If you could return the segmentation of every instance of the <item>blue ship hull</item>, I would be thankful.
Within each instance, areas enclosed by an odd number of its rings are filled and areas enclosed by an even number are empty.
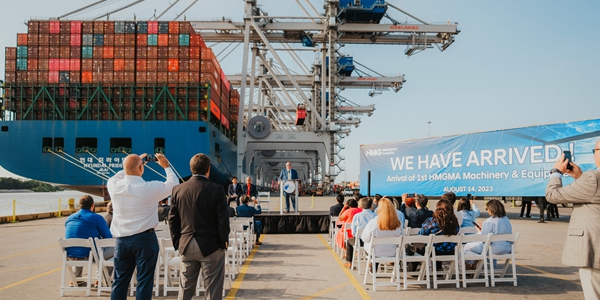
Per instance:
[[[157,149],[162,150],[174,168],[184,179],[190,176],[189,159],[197,153],[207,154],[212,161],[210,180],[226,186],[235,170],[237,149],[235,144],[210,123],[201,121],[0,121],[0,166],[11,172],[27,178],[55,184],[97,195],[107,196],[104,190],[107,178],[122,169],[122,161],[127,155],[124,151],[136,154],[148,153],[153,154]],[[165,180],[161,176],[146,168],[143,178],[147,180]],[[125,147],[115,148],[115,140],[129,140],[131,148]],[[164,175],[162,168],[155,162],[147,165]],[[157,148],[157,140],[163,143]]]

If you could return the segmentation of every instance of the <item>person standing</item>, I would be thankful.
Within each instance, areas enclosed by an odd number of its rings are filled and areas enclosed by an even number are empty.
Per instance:
[[[523,217],[525,211],[526,209],[526,213],[525,217],[529,218],[531,217],[530,213],[531,213],[532,200],[527,197],[523,197],[522,200],[521,209],[519,217]]]
[[[178,184],[177,176],[169,166],[169,162],[165,156],[160,153],[156,155],[158,164],[165,169],[167,177],[166,181],[145,181],[142,177],[144,170],[144,160],[146,153],[140,156],[133,154],[128,155],[123,162],[123,169],[108,180],[107,185],[113,204],[113,220],[111,226],[111,233],[116,239],[114,261],[115,271],[111,294],[111,299],[126,299],[130,281],[134,271],[137,266],[137,277],[138,285],[136,289],[136,299],[151,299],[155,269],[158,257],[159,247],[156,235],[154,231],[158,223],[158,201],[167,197],[171,192],[172,188]]]
[[[181,254],[181,275],[178,299],[191,299],[195,294],[199,273],[202,270],[206,291],[205,298],[212,299],[222,299],[223,286],[225,277],[225,256],[230,230],[225,189],[220,185],[209,181],[210,169],[210,159],[207,155],[199,153],[192,157],[190,161],[190,168],[193,175],[189,180],[174,188],[171,200],[171,209],[169,215],[169,226],[174,248]]]
[[[578,165],[564,158],[564,154],[555,162],[546,189],[546,198],[550,203],[559,204],[573,204],[573,208],[562,257],[563,264],[579,268],[580,279],[585,299],[600,299],[600,177],[600,139],[595,144],[593,152],[596,169],[587,171],[584,174]],[[565,173],[573,177],[575,181],[569,185],[563,187],[562,177]],[[572,166],[571,171],[566,167],[570,164]]]
[[[238,207],[240,206],[240,198],[243,194],[243,190],[242,186],[238,182],[238,180],[236,176],[232,177],[232,184],[228,186],[228,193],[227,191],[228,197],[228,204],[233,201],[235,201]]]
[[[286,162],[286,169],[282,170],[280,174],[279,179],[282,181],[293,180],[298,180],[299,178],[296,170],[292,169],[292,165],[290,161]],[[293,208],[296,212],[296,204],[295,193],[288,193],[284,191],[286,203],[286,209],[285,214],[289,213],[289,209],[290,199],[291,198]],[[298,208],[298,213],[300,213]]]
[[[69,216],[69,217],[65,223],[65,239],[76,238],[80,238],[84,239],[93,238],[112,238],[110,230],[104,218],[94,212],[95,206],[93,198],[89,195],[84,195],[79,201],[79,211]],[[66,250],[68,260],[87,260],[89,254],[90,248],[80,247],[71,247]],[[81,277],[83,267],[75,267],[75,277]],[[105,252],[105,259],[108,259],[114,255],[111,247],[110,250]]]
[[[255,197],[255,198],[258,197],[258,191],[255,185],[252,184],[252,179],[249,177],[246,178],[246,183],[243,187],[243,195],[244,195],[250,198]]]
[[[255,207],[251,207],[248,205],[249,199],[247,196],[243,196],[241,201],[243,205],[236,207],[238,217],[252,217],[255,225],[254,230],[256,234],[256,238],[255,245],[262,245],[262,242],[260,242],[260,235],[262,231],[262,222],[254,219],[254,215],[263,213],[262,212],[260,205],[256,198],[252,198]]]

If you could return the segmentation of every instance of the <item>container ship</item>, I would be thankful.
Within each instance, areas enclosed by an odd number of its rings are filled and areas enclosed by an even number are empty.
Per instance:
[[[28,178],[56,184],[96,195],[107,196],[105,189],[106,180],[123,167],[122,163],[127,154],[164,153],[182,180],[190,175],[189,160],[195,153],[205,153],[212,159],[210,180],[226,185],[235,169],[237,156],[236,133],[240,94],[232,88],[213,52],[187,22],[137,21],[86,21],[32,20],[28,22],[28,32],[17,34],[16,47],[6,47],[6,67],[0,118],[0,165],[10,172]],[[157,164],[149,163],[143,177],[147,180],[162,180],[164,172]]]

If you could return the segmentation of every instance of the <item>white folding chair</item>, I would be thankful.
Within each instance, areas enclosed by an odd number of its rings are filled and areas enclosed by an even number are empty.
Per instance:
[[[60,249],[63,253],[63,257],[61,275],[60,297],[64,296],[64,291],[86,291],[86,296],[90,296],[91,287],[93,259],[93,255],[89,239],[72,238],[66,239],[59,237],[58,240]],[[69,260],[68,258],[66,249],[73,247],[84,247],[90,249],[86,260]],[[87,271],[86,277],[76,277],[73,271],[72,267],[80,267],[84,268],[82,275]],[[77,282],[86,280],[86,287],[79,287]],[[70,287],[66,280],[67,274],[71,282],[72,280],[74,286]]]
[[[419,232],[421,228],[415,228],[407,227],[405,230],[405,236],[411,236],[418,235]]]
[[[370,248],[368,252],[366,266],[364,281],[364,284],[366,284],[370,266],[371,268],[373,287],[373,291],[377,291],[377,286],[396,286],[396,290],[400,290],[400,277],[399,273],[400,249],[402,242],[402,236],[398,237],[376,237],[372,236]],[[395,253],[393,256],[389,257],[378,256],[377,251],[378,246],[395,246]],[[390,277],[390,281],[378,283],[377,280],[378,277]],[[387,272],[387,263],[393,263],[392,272]],[[378,271],[382,270],[382,272]]]
[[[440,243],[456,243],[454,254],[438,255],[434,249],[431,250],[431,258],[433,270],[433,279],[434,289],[437,289],[438,284],[456,284],[456,288],[460,288],[459,258],[460,246],[462,238],[462,235],[449,236],[439,235],[434,235],[432,242],[433,243],[432,248],[435,248],[435,244]],[[436,262],[450,262],[448,270],[438,271],[436,266]],[[438,274],[444,276],[444,279],[438,279]],[[454,274],[454,280],[452,278]]]
[[[335,240],[335,236],[339,230],[339,228],[337,228],[337,221],[339,217],[337,216],[332,216],[330,220],[329,239],[329,243],[332,248],[334,252],[338,252],[337,251]]]
[[[270,192],[259,192],[258,195],[258,201],[260,205],[261,203],[261,209],[263,209],[269,212],[270,212]],[[264,207],[262,207],[262,203],[265,202],[266,202],[267,205]],[[265,199],[267,200],[262,200]]]
[[[97,253],[98,265],[98,271],[99,275],[98,278],[97,295],[100,296],[102,291],[106,291],[110,292],[113,280],[114,268],[114,258],[109,258],[107,261],[105,258],[104,252],[110,247],[114,248],[116,243],[116,239],[112,238],[100,239],[96,238],[92,241],[90,237],[90,241],[96,248],[94,252]],[[111,267],[113,268],[109,273],[108,268]]]
[[[488,249],[488,257],[490,261],[490,274],[491,284],[493,288],[496,282],[513,282],[514,286],[517,286],[516,264],[515,253],[515,247],[520,233],[515,233],[513,234],[504,234],[492,235],[490,238],[490,245]],[[500,254],[493,254],[493,242],[506,241],[512,243],[511,248],[511,253],[499,255]],[[502,269],[499,273],[495,273],[494,261],[497,260],[500,264],[500,260],[504,260]],[[508,268],[512,263],[512,276],[507,278],[505,276]]]
[[[352,222],[347,222],[343,228],[344,228],[343,236],[344,246],[349,237],[349,235],[351,231],[351,228]],[[341,248],[340,249],[340,258],[344,258],[343,257],[345,253],[345,249],[343,247]]]
[[[227,258],[228,258],[227,262],[230,266],[229,270],[232,274],[232,278],[235,279],[235,277],[239,272],[241,265],[242,258],[241,257],[241,251],[238,251],[239,248],[237,244],[237,235],[236,230],[232,229],[229,234],[229,242],[227,250]]]
[[[476,234],[478,232],[476,228],[474,227],[461,227],[458,234],[461,235],[461,234],[464,235]]]
[[[352,263],[351,270],[353,270],[355,266],[355,261],[356,263],[356,268],[357,266],[358,275],[360,275],[361,264],[362,256],[363,251],[364,253],[364,248],[365,247],[361,246],[362,240],[361,242],[360,236],[362,235],[363,229],[358,229],[356,234],[355,236],[354,247]]]
[[[491,234],[482,235],[480,234],[472,234],[470,235],[464,235],[462,239],[460,250],[461,265],[463,281],[463,287],[466,288],[468,283],[484,282],[486,287],[489,287],[488,276],[487,255]],[[482,250],[480,254],[471,251],[467,251],[464,246],[471,242],[477,242],[482,243]],[[465,261],[478,261],[475,270],[466,270],[466,265]],[[480,277],[482,266],[484,270],[482,279]],[[472,278],[467,278],[467,275],[472,275]]]
[[[181,258],[178,252],[174,248],[171,239],[163,238],[159,239],[160,253],[162,255],[163,263],[163,274],[164,278],[163,285],[163,296],[167,296],[167,293],[171,291],[177,292],[179,290],[180,268]]]
[[[428,236],[418,235],[411,236],[404,236],[401,248],[401,256],[403,272],[403,285],[405,290],[407,290],[409,285],[413,285],[426,284],[428,289],[430,288],[430,276],[429,269],[433,235]],[[417,243],[425,244],[424,254],[415,253],[409,256],[406,250],[408,244],[409,245],[414,244]],[[410,272],[406,269],[409,262],[414,263],[421,263],[419,270]],[[417,279],[413,280],[409,280],[408,275],[413,276],[417,276]]]

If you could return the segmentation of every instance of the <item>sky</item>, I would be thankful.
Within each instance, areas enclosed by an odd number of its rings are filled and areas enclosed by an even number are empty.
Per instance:
[[[362,123],[340,142],[346,148],[340,153],[346,160],[339,165],[347,170],[338,175],[336,182],[359,180],[359,145],[495,130],[596,118],[600,118],[600,60],[598,56],[600,24],[597,20],[600,2],[591,0],[569,1],[515,0],[495,1],[440,0],[389,0],[392,4],[427,22],[441,24],[449,21],[458,22],[460,33],[455,38],[455,43],[442,53],[436,47],[407,58],[404,54],[405,46],[347,45],[341,50],[346,54],[353,55],[355,60],[385,75],[404,74],[407,81],[398,93],[390,91],[372,98],[368,96],[368,90],[344,90],[341,95],[360,105],[374,104],[376,109],[371,117],[362,116]],[[55,17],[94,2],[89,0],[59,0],[55,1],[21,0],[3,8],[3,16],[0,20],[0,47],[16,46],[16,33],[25,33],[27,19]],[[224,18],[242,21],[244,1],[240,0],[201,0],[186,13],[187,20],[211,20]],[[165,0],[147,0],[142,4],[118,14],[113,19],[123,18],[143,20],[150,18],[156,9],[159,13],[167,7]],[[258,0],[263,10],[272,15],[298,15],[302,13],[294,0]],[[225,74],[239,74],[241,70],[241,50],[221,61]],[[119,0],[107,0],[113,5],[77,15],[72,18],[90,19],[133,1]],[[182,1],[164,16],[169,20],[191,3],[191,0]],[[417,23],[396,11],[387,11],[399,22]],[[0,77],[4,77],[4,51],[0,51]],[[322,1],[311,0],[315,7],[320,10]],[[0,176],[7,176],[5,170],[0,170]]]

